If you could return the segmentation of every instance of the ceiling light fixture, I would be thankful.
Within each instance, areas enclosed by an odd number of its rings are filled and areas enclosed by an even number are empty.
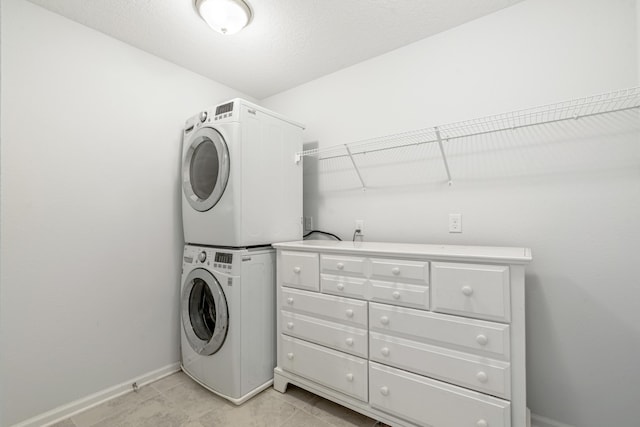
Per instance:
[[[245,27],[249,22],[252,16],[251,11],[247,3],[242,0],[195,0],[195,6],[201,16],[208,25],[216,31],[225,35],[235,34]]]

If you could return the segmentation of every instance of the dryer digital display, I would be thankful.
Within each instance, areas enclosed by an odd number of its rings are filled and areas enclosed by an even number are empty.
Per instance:
[[[232,259],[233,255],[230,253],[223,253],[217,252],[215,256],[215,260],[214,261],[215,263],[219,263],[232,264]]]
[[[229,103],[217,106],[216,109],[215,115],[217,116],[217,115],[226,113],[234,111],[233,110],[233,102],[231,102]]]

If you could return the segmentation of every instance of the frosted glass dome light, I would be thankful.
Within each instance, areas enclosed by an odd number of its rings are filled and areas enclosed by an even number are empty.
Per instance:
[[[237,33],[247,25],[251,17],[251,11],[247,4],[242,0],[196,0],[196,7],[200,15],[210,27],[221,34],[228,35]]]

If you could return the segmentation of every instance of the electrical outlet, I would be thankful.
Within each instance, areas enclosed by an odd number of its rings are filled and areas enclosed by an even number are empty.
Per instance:
[[[313,217],[311,216],[307,216],[309,217],[304,217],[304,225],[305,231],[312,231],[313,229]]]
[[[359,233],[360,235],[364,235],[364,221],[362,220],[355,220],[355,230],[359,230]]]
[[[449,214],[449,232],[452,233],[462,233],[461,216],[461,214]]]

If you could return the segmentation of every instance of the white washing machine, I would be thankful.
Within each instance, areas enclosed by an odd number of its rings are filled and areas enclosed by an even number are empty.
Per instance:
[[[187,245],[184,250],[181,295],[182,336],[181,341],[183,371],[201,385],[236,404],[240,404],[271,385],[276,362],[275,293],[275,251],[270,248],[258,248],[235,250]]]
[[[302,239],[302,163],[296,161],[296,153],[302,150],[302,125],[291,121],[282,116],[241,99],[235,99],[202,112],[187,120],[183,133],[182,184],[183,191],[182,206],[185,243],[232,247],[243,247]]]

